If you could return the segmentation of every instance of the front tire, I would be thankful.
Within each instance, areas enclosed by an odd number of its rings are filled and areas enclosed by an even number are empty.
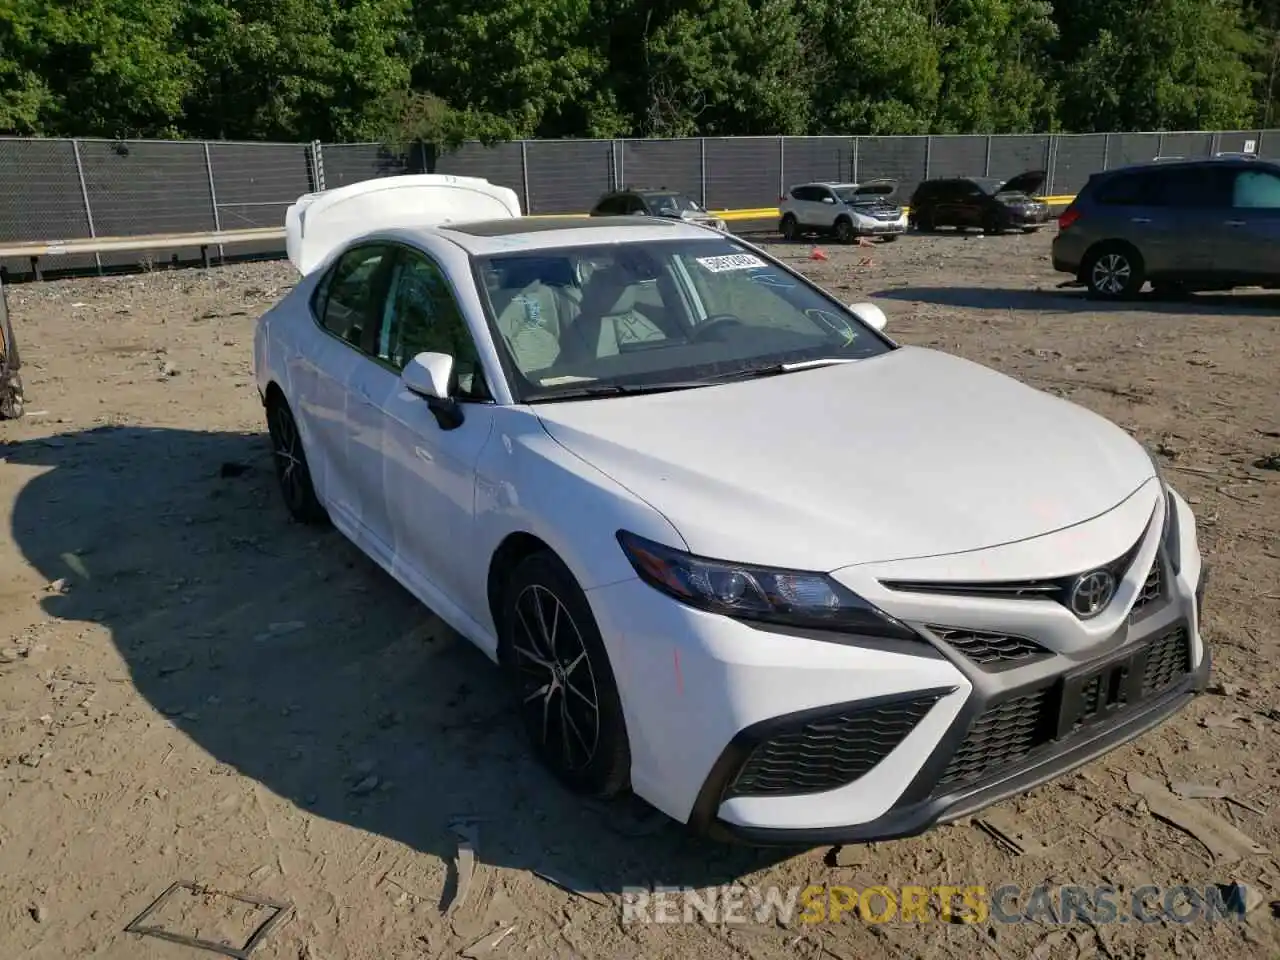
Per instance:
[[[851,220],[846,217],[842,217],[835,222],[835,235],[838,241],[843,244],[852,244],[856,239],[856,234]]]
[[[274,396],[267,404],[268,427],[272,444],[278,482],[286,507],[297,522],[309,525],[323,525],[328,521],[328,517],[315,492],[298,425],[286,401],[281,396]]]
[[[546,551],[528,556],[512,571],[504,592],[501,612],[503,661],[514,685],[522,723],[540,760],[563,783],[574,792],[603,799],[615,796],[629,788],[631,758],[621,703],[608,655],[587,599],[569,570],[554,554]]]
[[[1137,295],[1145,283],[1145,270],[1140,256],[1129,246],[1122,244],[1106,244],[1097,248],[1089,254],[1083,266],[1082,278],[1092,296],[1102,299],[1115,300],[1129,299]]]

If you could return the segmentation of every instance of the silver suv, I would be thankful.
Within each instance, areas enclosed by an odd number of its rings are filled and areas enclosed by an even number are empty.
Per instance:
[[[1264,161],[1225,157],[1212,159],[1144,164],[1093,175],[1058,221],[1059,230],[1052,247],[1054,269],[1074,275],[1096,296],[1114,300],[1138,295],[1148,280],[1157,293],[1172,294],[1247,286],[1280,287],[1280,165]]]

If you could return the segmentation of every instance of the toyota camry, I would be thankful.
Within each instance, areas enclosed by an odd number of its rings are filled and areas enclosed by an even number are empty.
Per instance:
[[[1129,741],[1174,714],[1207,684],[1210,656],[1199,629],[1204,576],[1193,514],[1140,443],[1103,417],[963,358],[893,342],[875,305],[842,303],[766,252],[728,234],[671,219],[526,218],[513,191],[472,177],[391,177],[301,198],[287,213],[288,252],[302,279],[259,321],[253,353],[285,506],[300,523],[330,523],[509,675],[512,705],[542,762],[571,789],[603,798],[629,790],[703,834],[764,845],[869,840],[911,835],[1037,785]]]

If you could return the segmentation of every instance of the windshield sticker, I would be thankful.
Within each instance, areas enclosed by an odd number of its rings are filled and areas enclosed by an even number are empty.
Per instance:
[[[544,387],[560,386],[569,384],[591,382],[595,381],[597,378],[568,375],[544,378],[539,381],[540,385]]]
[[[714,273],[756,269],[768,266],[760,258],[750,254],[734,254],[721,256],[697,258],[697,262],[705,269]]]
[[[785,276],[775,272],[752,274],[749,279],[760,284],[778,288],[789,289],[794,287],[795,283]]]

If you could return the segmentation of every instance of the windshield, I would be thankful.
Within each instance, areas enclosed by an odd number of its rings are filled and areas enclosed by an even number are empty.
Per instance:
[[[684,212],[701,212],[701,206],[683,194],[671,193],[669,194],[653,194],[647,195],[647,199],[654,213],[660,215],[677,215]]]
[[[762,372],[779,365],[821,360],[856,360],[886,353],[892,345],[817,288],[728,238],[644,241],[510,253],[477,258],[476,269],[486,312],[518,398],[530,402],[593,388],[657,388],[664,384],[691,386]]]

